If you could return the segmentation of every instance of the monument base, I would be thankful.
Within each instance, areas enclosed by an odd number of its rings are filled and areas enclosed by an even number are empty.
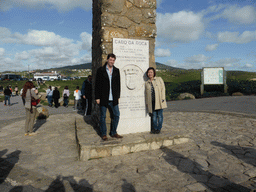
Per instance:
[[[150,117],[142,118],[127,119],[123,119],[121,116],[120,119],[119,124],[117,130],[118,134],[126,134],[133,133],[148,132],[148,134],[151,130],[151,128]]]
[[[121,139],[112,138],[108,135],[108,141],[103,141],[91,125],[92,123],[90,117],[77,116],[75,120],[76,130],[76,135],[78,148],[79,158],[82,161],[87,161],[91,159],[107,157],[112,156],[123,155],[136,152],[151,150],[159,149],[165,147],[177,144],[181,144],[186,143],[190,141],[190,139],[186,137],[174,135],[171,129],[162,130],[161,134],[151,134],[148,132],[127,134]],[[135,128],[139,126],[140,125],[136,125]]]

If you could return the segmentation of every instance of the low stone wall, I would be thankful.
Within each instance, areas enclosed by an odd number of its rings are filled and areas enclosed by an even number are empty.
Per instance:
[[[159,149],[165,147],[173,145],[186,143],[190,141],[189,137],[179,135],[173,136],[168,130],[158,135],[159,134],[142,133],[126,134],[123,139],[118,139],[109,137],[109,141],[103,141],[99,135],[97,135],[97,131],[91,125],[92,122],[89,118],[80,116],[82,117],[76,117],[75,121],[77,138],[77,142],[79,150],[79,156],[81,161],[87,161],[91,159],[128,154],[131,153],[143,151]]]

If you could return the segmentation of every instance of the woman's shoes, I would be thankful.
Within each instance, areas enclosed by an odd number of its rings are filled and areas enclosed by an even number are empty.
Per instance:
[[[38,133],[33,132],[28,134],[29,136],[33,136],[37,134]]]

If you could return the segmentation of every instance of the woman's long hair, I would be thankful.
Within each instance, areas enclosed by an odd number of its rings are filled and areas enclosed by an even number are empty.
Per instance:
[[[34,82],[28,81],[27,81],[23,87],[23,91],[22,96],[24,99],[26,96],[27,90],[30,89],[34,88],[35,87],[33,83]]]

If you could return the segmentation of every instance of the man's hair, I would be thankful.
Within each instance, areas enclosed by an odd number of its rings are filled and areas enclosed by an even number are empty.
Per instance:
[[[112,53],[110,53],[109,55],[108,53],[107,59],[109,59],[111,57],[115,59],[116,59],[116,55]]]
[[[68,85],[67,87],[66,85],[64,89],[68,89]]]
[[[89,75],[88,78],[91,78],[92,76],[93,75]]]
[[[79,89],[79,86],[76,86],[76,89]]]
[[[153,67],[149,67],[146,72],[147,78],[148,76],[148,74],[149,70],[153,70],[154,74],[154,78],[156,76],[156,72],[154,68]]]

